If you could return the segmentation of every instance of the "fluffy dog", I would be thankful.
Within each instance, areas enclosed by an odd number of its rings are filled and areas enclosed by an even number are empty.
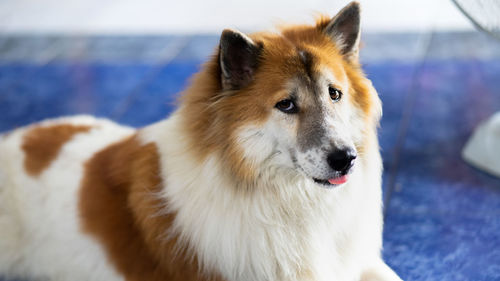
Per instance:
[[[53,119],[15,130],[0,138],[0,274],[37,280],[82,281],[171,281],[184,280],[268,281],[401,280],[382,260],[381,165],[376,129],[381,113],[380,101],[371,83],[364,75],[358,61],[360,14],[359,3],[352,2],[332,18],[320,18],[316,24],[284,27],[277,33],[258,33],[249,35],[233,30],[224,30],[215,54],[194,77],[181,97],[179,107],[168,119],[137,130],[88,116]]]

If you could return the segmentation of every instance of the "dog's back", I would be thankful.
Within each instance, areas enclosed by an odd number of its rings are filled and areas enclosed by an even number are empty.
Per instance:
[[[108,121],[87,116],[79,116],[52,120],[15,130],[0,137],[0,274],[30,277],[46,276],[52,280],[119,280],[103,261],[105,256],[88,235],[82,234],[78,209],[78,191],[86,161],[96,152],[109,145],[133,134],[133,129],[119,126]]]

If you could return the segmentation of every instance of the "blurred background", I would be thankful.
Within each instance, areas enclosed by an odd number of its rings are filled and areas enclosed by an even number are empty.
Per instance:
[[[384,258],[404,280],[500,280],[500,179],[467,164],[461,157],[461,151],[476,127],[500,109],[500,41],[476,28],[451,0],[361,0],[363,11],[361,59],[368,77],[372,80],[383,102],[384,113],[379,132],[384,164],[384,201],[385,205]],[[350,1],[340,0],[223,1],[219,0],[168,1],[154,0],[0,0],[0,133],[46,118],[85,113],[106,117],[125,124],[140,127],[168,116],[175,107],[175,98],[215,48],[222,28],[234,28],[247,32],[269,29],[281,23],[313,23],[318,12],[333,15]],[[481,8],[473,14],[480,25],[482,20],[497,21],[500,17],[500,1],[496,0],[467,1]],[[500,152],[496,153],[488,155],[500,160]]]

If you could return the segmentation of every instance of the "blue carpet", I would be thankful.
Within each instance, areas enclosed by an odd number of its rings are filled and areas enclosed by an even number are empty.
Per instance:
[[[475,126],[500,108],[500,45],[479,35],[463,34],[439,34],[419,48],[419,35],[367,35],[375,47],[365,47],[365,69],[378,91],[384,104],[384,114],[381,122],[380,139],[385,168],[384,185],[387,196],[384,238],[384,258],[405,280],[500,280],[500,181],[465,164],[460,157],[460,151]],[[164,118],[174,109],[177,93],[183,89],[189,78],[212,51],[217,40],[215,36],[115,38],[42,38],[28,37],[0,38],[0,133],[41,119],[79,113],[87,113],[110,118],[124,124],[140,127]],[[475,49],[465,49],[455,44],[466,39],[479,42]],[[30,50],[34,46],[42,50],[57,49],[52,56],[44,57]],[[74,41],[87,47],[75,55]]]

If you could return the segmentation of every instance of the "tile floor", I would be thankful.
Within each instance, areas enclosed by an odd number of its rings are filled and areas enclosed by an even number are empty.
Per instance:
[[[500,108],[500,43],[477,33],[464,33],[392,34],[365,34],[362,56],[366,72],[378,90],[384,105],[384,115],[381,123],[380,138],[385,168],[384,177],[385,205],[384,258],[406,280],[500,280],[500,180],[466,165],[460,158],[460,151],[475,126]],[[3,35],[0,39],[0,133],[35,121],[63,115],[86,113],[108,117],[119,122],[134,126],[143,126],[167,116],[175,107],[175,94],[183,89],[189,77],[212,51],[218,40],[217,36],[81,36]]]

